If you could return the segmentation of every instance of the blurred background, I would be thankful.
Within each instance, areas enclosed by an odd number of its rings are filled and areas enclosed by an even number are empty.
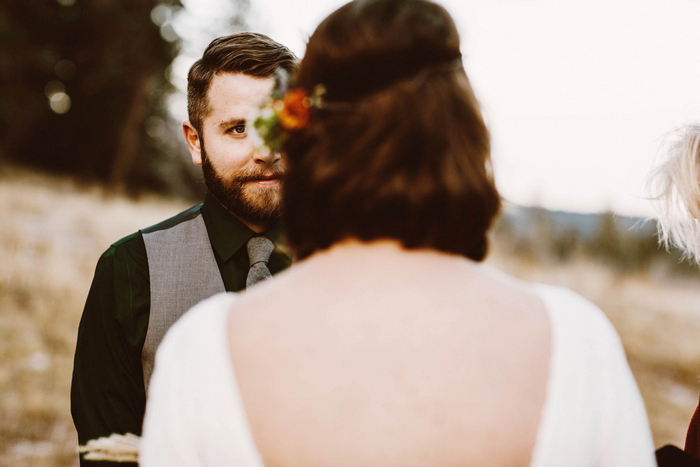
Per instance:
[[[344,2],[335,0],[282,2],[265,0],[1,0],[0,5],[0,445],[0,466],[77,466],[76,438],[69,411],[70,377],[78,323],[98,256],[115,240],[168,217],[197,202],[204,190],[198,168],[192,165],[179,127],[186,116],[186,72],[213,37],[247,29],[265,33],[303,55],[305,41],[320,20]],[[644,178],[682,124],[700,119],[700,0],[568,0],[444,0],[462,33],[464,62],[492,133],[496,182],[508,203],[494,229],[489,263],[521,278],[571,287],[602,308],[619,331],[647,406],[657,447],[670,442],[682,446],[687,425],[700,395],[700,272],[677,254],[657,248],[654,222],[643,220],[653,212],[644,189]]]

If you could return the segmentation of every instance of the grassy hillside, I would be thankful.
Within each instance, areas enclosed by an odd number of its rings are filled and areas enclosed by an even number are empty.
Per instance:
[[[0,166],[0,373],[0,466],[77,466],[76,440],[69,409],[70,377],[78,323],[97,259],[103,250],[116,239],[170,216],[187,207],[187,203],[151,197],[135,200],[107,193],[99,187],[79,185],[69,180],[55,178]],[[582,257],[561,266],[537,261],[530,256],[524,259],[510,253],[497,239],[489,262],[521,278],[570,287],[599,305],[608,315],[620,333],[647,405],[657,446],[670,442],[682,446],[686,427],[700,393],[700,286],[689,280],[652,279],[648,274],[622,274]]]

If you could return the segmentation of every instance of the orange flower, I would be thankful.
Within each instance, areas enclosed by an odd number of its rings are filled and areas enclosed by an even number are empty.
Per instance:
[[[283,107],[279,113],[279,118],[283,127],[288,130],[298,130],[305,127],[309,121],[310,117],[310,113],[311,101],[303,89],[299,88],[290,91],[283,97]]]

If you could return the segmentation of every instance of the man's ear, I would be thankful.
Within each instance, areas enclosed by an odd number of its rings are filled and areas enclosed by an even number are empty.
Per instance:
[[[192,160],[195,165],[202,165],[201,148],[201,139],[197,131],[190,121],[188,120],[183,122],[182,127],[184,136],[191,154]]]

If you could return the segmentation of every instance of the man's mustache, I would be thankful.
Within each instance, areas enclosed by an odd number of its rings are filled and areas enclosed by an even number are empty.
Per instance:
[[[253,182],[256,181],[274,179],[278,179],[282,180],[284,177],[284,169],[280,167],[269,167],[265,169],[255,169],[247,171],[242,174],[237,174],[235,177],[235,181],[241,183]]]

